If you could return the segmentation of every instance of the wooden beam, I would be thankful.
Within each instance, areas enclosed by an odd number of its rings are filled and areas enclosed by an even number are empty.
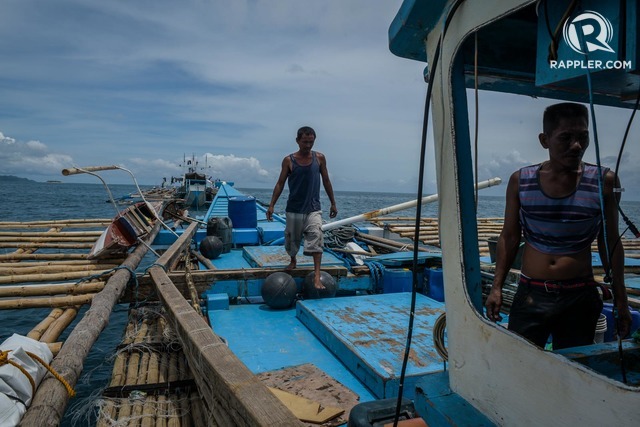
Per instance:
[[[156,264],[149,269],[149,273],[156,286],[156,290],[165,307],[168,320],[182,342],[184,353],[193,372],[197,372],[195,379],[198,388],[216,422],[221,425],[250,426],[262,425],[295,426],[303,425],[295,417],[241,361],[237,358],[213,331],[202,317],[194,311],[160,265],[168,265],[189,243],[199,224],[193,223],[159,260]]]

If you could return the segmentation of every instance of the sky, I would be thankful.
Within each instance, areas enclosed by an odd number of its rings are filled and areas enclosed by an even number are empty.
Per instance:
[[[284,156],[296,150],[296,129],[307,124],[318,132],[314,149],[325,154],[334,190],[416,193],[417,187],[422,119],[426,90],[423,75],[426,64],[394,56],[388,49],[388,30],[402,0],[232,0],[139,1],[121,0],[3,0],[0,12],[0,175],[14,175],[40,181],[97,182],[92,176],[61,176],[62,168],[117,164],[131,170],[141,184],[160,185],[163,179],[183,174],[183,159],[197,158],[199,168],[214,179],[233,180],[239,188],[273,188]],[[479,180],[501,177],[505,183],[482,194],[503,195],[509,175],[518,167],[545,160],[546,154],[537,141],[543,109],[553,101],[519,96],[480,92],[478,170]],[[601,107],[597,108],[602,163],[614,166],[629,112]],[[628,200],[640,200],[640,153],[635,125],[621,163],[620,174]],[[433,139],[429,136],[425,177],[425,194],[436,193]],[[109,183],[131,183],[124,172],[112,171],[101,174]],[[590,148],[584,160],[595,161],[595,151]]]

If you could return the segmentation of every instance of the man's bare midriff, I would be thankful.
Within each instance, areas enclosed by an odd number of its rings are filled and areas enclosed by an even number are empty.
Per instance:
[[[538,251],[526,243],[524,248],[522,274],[531,278],[546,280],[567,280],[592,276],[591,261],[591,251],[590,247],[586,248],[578,253],[561,255],[547,254]]]

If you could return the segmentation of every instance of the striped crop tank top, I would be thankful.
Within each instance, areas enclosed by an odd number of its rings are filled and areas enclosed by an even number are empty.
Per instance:
[[[519,180],[520,222],[526,242],[538,251],[549,254],[567,254],[579,252],[590,246],[592,241],[598,236],[602,222],[598,177],[598,166],[590,164],[583,163],[580,181],[575,191],[566,197],[555,198],[547,196],[541,188],[539,177],[540,164],[525,167],[520,170]],[[601,167],[603,179],[609,169]]]

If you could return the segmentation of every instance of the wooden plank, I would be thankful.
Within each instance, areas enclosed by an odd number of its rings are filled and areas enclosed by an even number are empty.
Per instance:
[[[260,425],[297,426],[302,425],[298,420],[248,369],[213,332],[204,319],[195,312],[175,286],[160,265],[170,264],[190,242],[199,224],[193,223],[158,261],[156,265],[150,268],[149,272],[156,286],[157,292],[167,311],[167,318],[182,342],[185,355],[192,370],[198,373],[195,378],[197,386],[216,422],[221,425],[254,426]]]

